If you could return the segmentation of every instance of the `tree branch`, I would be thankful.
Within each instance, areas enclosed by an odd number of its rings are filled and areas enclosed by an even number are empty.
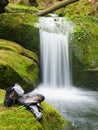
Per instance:
[[[80,1],[78,0],[64,0],[60,2],[59,2],[48,8],[39,12],[35,13],[35,15],[39,16],[43,16],[54,11],[63,7],[67,7],[66,6],[75,2]]]

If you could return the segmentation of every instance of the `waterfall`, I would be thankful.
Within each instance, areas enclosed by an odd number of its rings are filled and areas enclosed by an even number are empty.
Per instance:
[[[50,32],[48,32],[40,30],[40,46],[41,56],[40,58],[41,62],[42,78],[42,83],[44,86],[48,86],[57,87],[65,86],[67,87],[71,85],[70,72],[69,61],[69,57],[68,40],[68,34],[64,35],[62,34],[58,34]]]
[[[39,23],[35,24],[37,25],[35,26],[39,28],[40,36],[40,69],[41,75],[40,73],[41,81],[37,88],[31,93],[43,93],[41,94],[45,95],[46,99],[56,99],[63,100],[61,99],[71,98],[72,92],[77,93],[77,90],[75,89],[73,90],[71,79],[70,69],[69,58],[69,44],[68,46],[69,38],[70,35],[73,31],[73,23],[72,23],[65,18],[59,17],[42,17],[39,19]],[[67,92],[71,91],[70,92],[70,93]]]
[[[69,59],[69,51],[68,42],[69,34],[71,31],[71,27],[68,23],[64,18],[41,18],[40,20],[40,24],[43,25],[40,28],[40,51],[41,71],[42,82],[43,86],[54,87],[67,87],[71,86],[70,70]],[[69,25],[69,29],[68,31],[68,27]],[[42,21],[43,24],[41,24]]]

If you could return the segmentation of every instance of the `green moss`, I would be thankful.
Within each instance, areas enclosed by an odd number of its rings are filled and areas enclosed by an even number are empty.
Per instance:
[[[61,116],[58,111],[53,108],[48,104],[44,102],[43,101],[42,105],[44,109],[42,112],[43,114],[42,120],[38,121],[35,118],[33,114],[29,111],[24,109],[19,109],[21,108],[17,106],[10,108],[6,108],[2,105],[4,104],[0,104],[0,129],[3,130],[17,130],[15,129],[22,130],[53,130],[51,129],[56,130],[62,130],[62,128],[63,128],[66,123],[67,125],[67,121],[64,120]],[[3,95],[1,99],[0,100],[4,101],[4,95],[5,91],[0,89],[0,96],[3,91]]]
[[[18,43],[12,42],[7,40],[7,41],[3,39],[0,39],[0,50],[6,50],[13,51],[27,57],[34,60],[36,62],[38,62],[38,58],[36,54],[35,53],[28,50],[24,48],[17,44]]]
[[[25,130],[29,129],[34,130],[34,129],[39,130],[39,129],[44,130],[41,128],[41,124],[37,121],[36,120],[34,117],[29,111],[25,110],[21,110],[17,108],[12,108],[10,109],[5,111],[1,113],[0,114],[0,129],[10,130],[14,130],[18,128],[18,130]]]
[[[83,15],[95,15],[94,7],[87,1],[89,0],[79,0],[79,1],[69,5],[64,8],[62,9],[64,10],[61,9],[57,11],[56,12],[61,15],[62,14],[67,16],[71,16],[76,14]]]
[[[6,71],[5,76],[9,75],[7,74],[11,74],[11,76],[10,78],[10,75],[8,77],[7,76],[7,80],[10,82],[9,78],[10,79],[11,78],[13,74],[12,75],[12,71],[10,69],[11,66],[12,69],[14,69],[14,71],[18,72],[19,75],[25,78],[23,78],[25,81],[29,79],[30,80],[32,81],[32,77],[35,78],[36,71],[38,71],[38,68],[36,67],[36,63],[29,59],[29,58],[22,56],[21,56],[18,54],[10,51],[6,51],[2,50],[4,51],[0,51],[0,57],[2,57],[2,60],[6,62],[8,65],[7,67],[6,65],[7,73]],[[16,78],[17,78],[17,76],[13,77],[15,76],[12,77]],[[30,73],[28,72],[29,70],[30,72]],[[9,64],[10,66],[9,68]],[[34,81],[36,81],[35,79]],[[33,83],[35,84],[37,83]],[[35,86],[37,85],[33,85]],[[2,72],[2,69],[1,70]],[[4,70],[5,72],[5,69]],[[5,81],[5,78],[4,79]]]
[[[34,16],[30,15],[32,14],[22,13],[6,13],[4,14],[0,14],[0,38],[5,39],[12,41],[14,41],[20,44],[24,47],[37,53],[39,52],[39,30],[34,27],[35,23],[38,21],[38,17]]]
[[[15,4],[9,3],[6,8],[7,13],[8,12],[10,12],[17,13],[15,12],[20,13],[33,13],[31,14],[38,12],[39,10],[34,6],[30,6],[18,4],[17,5]]]
[[[70,43],[70,47],[72,50],[72,56],[73,64],[72,62],[73,74],[73,82],[76,86],[92,88],[93,89],[98,89],[97,85],[98,83],[98,79],[97,81],[98,75],[98,18],[90,16],[76,15],[73,16],[69,18],[75,23],[74,35],[73,40],[71,45]]]
[[[80,16],[76,15],[78,16],[73,16],[71,20],[73,20],[73,21],[76,25],[74,32],[74,41],[76,44],[78,48],[78,52],[80,53],[77,53],[77,54],[81,61],[82,62],[88,67],[86,68],[90,67],[88,68],[94,68],[98,66],[98,60],[97,56],[98,57],[97,53],[98,47],[98,28],[97,21],[94,20],[94,18],[85,16]],[[97,63],[93,64],[94,60]],[[96,20],[98,20],[97,17]]]
[[[0,89],[0,101],[3,101],[5,93],[6,92],[2,89]]]
[[[38,62],[38,58],[36,54],[28,50],[27,50],[19,45],[13,42],[8,41],[4,40],[0,40],[0,84],[1,84],[3,88],[10,86],[12,86],[15,82],[19,82],[23,87],[25,89],[29,90],[35,88],[38,83],[39,75]]]

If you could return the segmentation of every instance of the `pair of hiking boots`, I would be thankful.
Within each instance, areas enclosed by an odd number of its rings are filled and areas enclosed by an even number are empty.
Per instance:
[[[16,83],[13,87],[7,88],[5,97],[4,101],[4,105],[7,107],[10,107],[14,105],[14,104],[23,105],[29,110],[33,113],[37,120],[40,120],[42,118],[42,114],[41,111],[43,108],[41,107],[41,103],[45,98],[43,95],[39,94],[35,94],[31,96],[28,96],[28,94],[24,94],[24,91],[20,85]]]

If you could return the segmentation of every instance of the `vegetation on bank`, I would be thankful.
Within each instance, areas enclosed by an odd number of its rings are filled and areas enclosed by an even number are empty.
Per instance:
[[[3,105],[3,103],[5,92],[4,90],[0,89],[0,129],[3,130],[16,130],[14,129],[23,130],[40,130],[38,129],[43,130],[62,130],[65,124],[67,124],[67,123],[61,116],[57,110],[56,110],[48,104],[45,102],[42,103],[42,105],[44,109],[43,112],[42,110],[43,115],[42,119],[39,121],[37,121],[33,114],[29,111],[27,110],[22,106],[17,106],[17,105],[10,108],[5,108]]]
[[[71,43],[70,47],[72,51],[72,63],[73,77],[73,81],[74,85],[82,87],[84,87],[92,89],[98,90],[98,71],[98,18],[93,16],[73,15],[75,16],[70,17],[70,18],[75,24],[74,34],[72,44]]]
[[[97,56],[98,48],[98,19],[97,17],[87,16],[89,17],[85,16],[81,16],[78,15],[71,17],[71,20],[75,23],[75,27],[76,26],[74,31],[74,35],[73,39],[74,39],[73,47],[76,49],[74,46],[75,43],[78,49],[76,50],[78,51],[76,55],[78,56],[82,63],[84,63],[86,68],[84,69],[97,69],[98,65],[98,57],[97,59],[98,55]]]

